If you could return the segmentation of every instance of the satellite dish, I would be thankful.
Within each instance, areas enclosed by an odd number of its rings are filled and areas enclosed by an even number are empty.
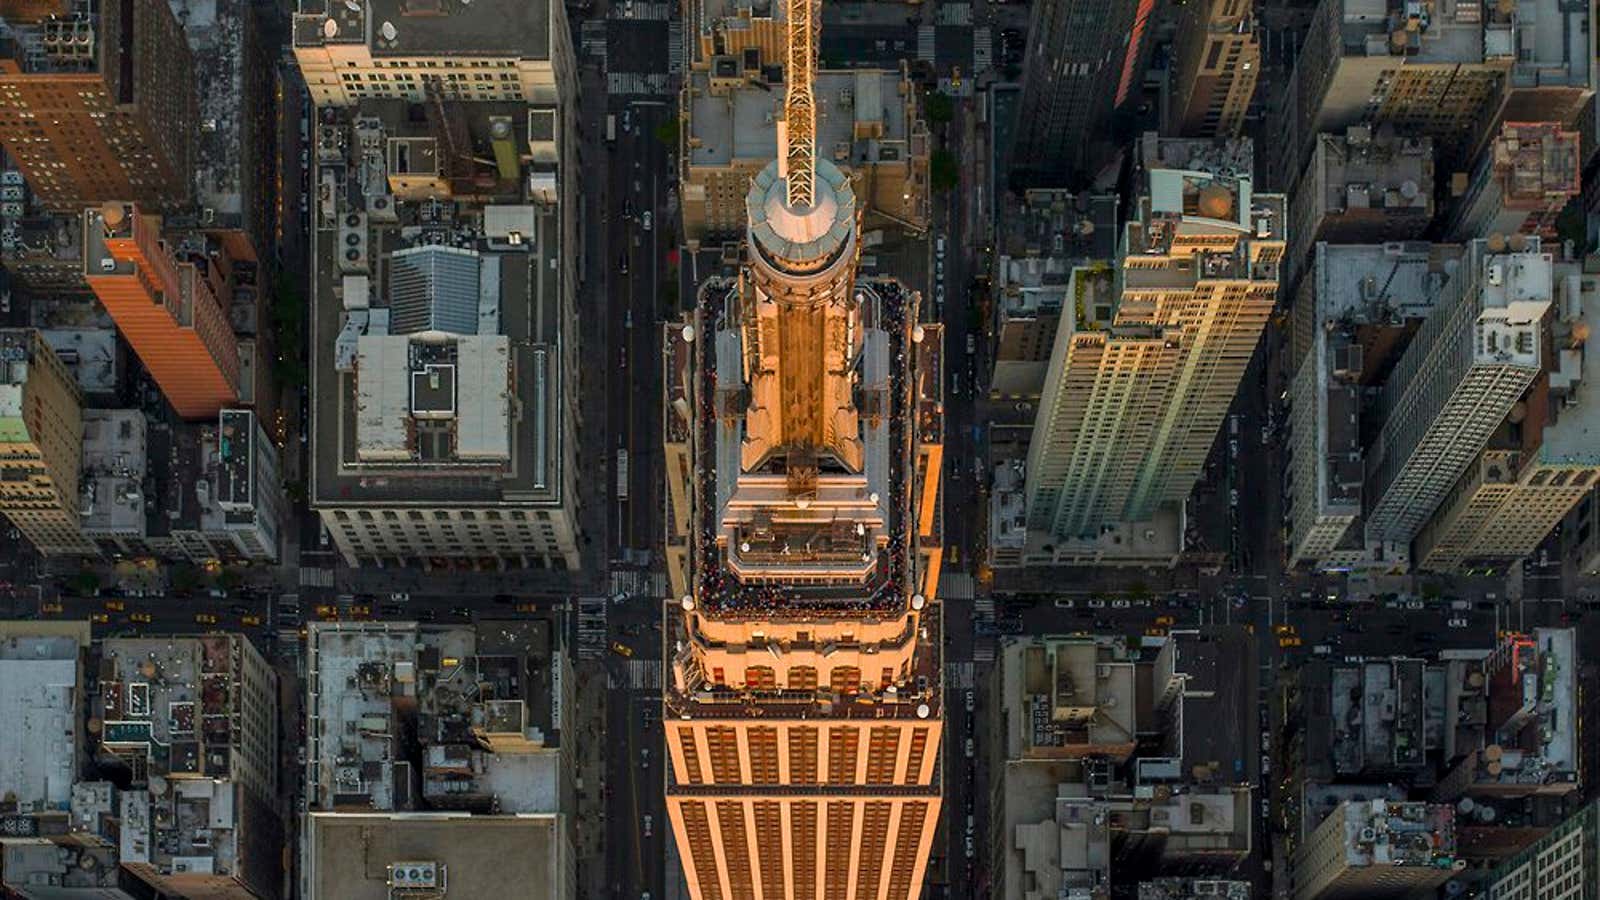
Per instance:
[[[332,17],[324,20],[322,27],[323,36],[327,39],[331,39],[337,37],[339,31],[339,27],[336,21]]]
[[[389,21],[384,21],[380,27],[380,33],[384,40],[389,41],[394,41],[397,37],[397,30],[394,24]]]

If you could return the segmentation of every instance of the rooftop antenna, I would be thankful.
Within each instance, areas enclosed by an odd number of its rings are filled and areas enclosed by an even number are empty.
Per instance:
[[[777,126],[779,176],[786,182],[788,206],[795,209],[810,208],[814,199],[815,164],[814,41],[818,28],[813,19],[817,0],[788,0],[786,89],[783,118]]]

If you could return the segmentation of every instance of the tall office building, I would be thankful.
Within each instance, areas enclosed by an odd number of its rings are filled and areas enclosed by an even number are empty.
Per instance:
[[[1553,256],[1541,251],[1537,237],[1472,241],[1462,272],[1426,319],[1383,387],[1380,404],[1383,427],[1366,454],[1365,540],[1375,561],[1400,567],[1409,566],[1411,543],[1540,374],[1552,348],[1546,325],[1556,301]]]
[[[1260,74],[1261,50],[1254,28],[1254,0],[1197,0],[1178,7],[1166,128],[1167,133],[1189,137],[1226,137],[1239,135]]]
[[[1059,186],[1071,178],[1091,175],[1111,158],[1118,148],[1110,126],[1112,113],[1138,95],[1153,38],[1151,21],[1158,7],[1156,0],[1039,0],[1032,4],[1015,147],[1012,158],[1014,185]]]
[[[810,103],[814,4],[801,3],[789,37],[789,88],[777,159],[756,176],[747,195],[746,263],[736,279],[715,279],[703,286],[695,315],[677,334],[690,350],[685,359],[693,470],[684,474],[691,505],[689,590],[668,610],[664,630],[670,672],[664,698],[668,755],[667,809],[693,900],[782,896],[802,900],[907,900],[920,896],[942,801],[937,776],[941,736],[940,612],[918,550],[936,515],[939,423],[937,349],[916,322],[919,297],[894,280],[857,280],[859,207],[847,177],[830,161],[815,158]]]
[[[1517,28],[1484,13],[1482,5],[1467,3],[1437,5],[1429,10],[1376,0],[1321,0],[1309,25],[1286,90],[1270,164],[1275,183],[1287,189],[1295,187],[1321,132],[1341,132],[1353,124],[1390,125],[1406,136],[1433,138],[1441,153],[1440,168],[1446,172],[1465,171],[1489,135],[1488,128],[1500,112],[1520,39],[1529,44],[1560,32],[1555,19],[1563,14],[1550,9],[1549,29]]]
[[[132,200],[149,209],[165,210],[186,202],[191,195],[193,144],[198,124],[192,60],[182,29],[166,0],[125,0],[119,3],[72,0],[6,0],[0,3],[0,140],[37,196],[60,211],[113,200]]]
[[[1182,504],[1191,492],[1275,302],[1284,243],[1284,199],[1279,195],[1254,194],[1248,166],[1235,148],[1218,148],[1207,142],[1152,142],[1147,148],[1143,188],[1135,218],[1126,225],[1122,256],[1116,270],[1081,268],[1075,272],[1071,321],[1064,309],[1026,463],[1026,507],[1031,549],[1024,558],[1059,562],[1075,541],[1091,541],[1113,524],[1152,521],[1160,508]]]
[[[1291,450],[1285,472],[1285,491],[1290,510],[1287,561],[1291,564],[1342,570],[1368,561],[1362,530],[1365,441],[1374,427],[1363,397],[1378,387],[1406,348],[1406,341],[1442,300],[1458,296],[1462,288],[1456,279],[1467,279],[1461,245],[1392,241],[1382,244],[1317,244],[1294,308],[1294,358],[1301,361],[1290,385],[1289,426]]]
[[[72,376],[36,330],[24,329],[0,330],[0,449],[5,455],[8,474],[0,483],[0,510],[41,554],[98,554],[96,546],[82,535],[79,508],[79,486],[83,439],[81,396]]]
[[[1445,804],[1397,803],[1375,800],[1343,802],[1328,815],[1295,851],[1292,871],[1294,900],[1382,900],[1406,897],[1441,885],[1466,867],[1465,860],[1457,858],[1454,808]]]
[[[212,418],[239,400],[241,373],[239,347],[227,315],[208,276],[213,268],[205,259],[189,259],[175,252],[162,233],[162,219],[121,202],[110,202],[84,213],[84,277],[179,416],[188,419]]]
[[[1591,900],[1600,887],[1600,801],[1591,801],[1563,822],[1513,857],[1501,863],[1490,873],[1485,894],[1486,900],[1542,900],[1547,897],[1562,900]]]
[[[554,104],[571,89],[577,72],[565,7],[561,0],[477,0],[471,3],[451,4],[421,0],[303,0],[293,18],[292,49],[315,106],[351,106],[372,99],[523,102],[543,105]]]
[[[1433,571],[1505,564],[1529,556],[1600,480],[1600,455],[1592,438],[1600,424],[1600,400],[1586,379],[1598,377],[1592,365],[1584,366],[1593,328],[1600,325],[1600,290],[1595,276],[1580,272],[1577,263],[1557,262],[1555,277],[1556,296],[1550,314],[1541,321],[1539,344],[1549,350],[1540,375],[1491,436],[1478,458],[1470,463],[1415,541],[1417,567]]]

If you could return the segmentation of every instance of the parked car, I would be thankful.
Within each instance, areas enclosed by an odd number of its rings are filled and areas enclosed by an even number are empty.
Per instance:
[[[1455,628],[1464,628],[1468,627],[1468,620],[1460,617],[1452,617],[1447,622],[1448,627]]]

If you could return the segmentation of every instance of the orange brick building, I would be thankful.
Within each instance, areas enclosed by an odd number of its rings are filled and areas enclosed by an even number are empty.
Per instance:
[[[197,108],[191,56],[182,29],[166,0],[128,0],[91,7],[62,0],[0,0],[0,15],[11,27],[10,36],[0,40],[0,140],[38,197],[58,212],[115,199],[131,199],[148,209],[169,209],[189,200]]]
[[[177,258],[162,236],[160,217],[142,213],[130,204],[110,203],[84,213],[85,279],[177,413],[187,420],[215,418],[221,409],[239,402],[241,369],[240,349],[217,292],[223,288],[215,267]]]

